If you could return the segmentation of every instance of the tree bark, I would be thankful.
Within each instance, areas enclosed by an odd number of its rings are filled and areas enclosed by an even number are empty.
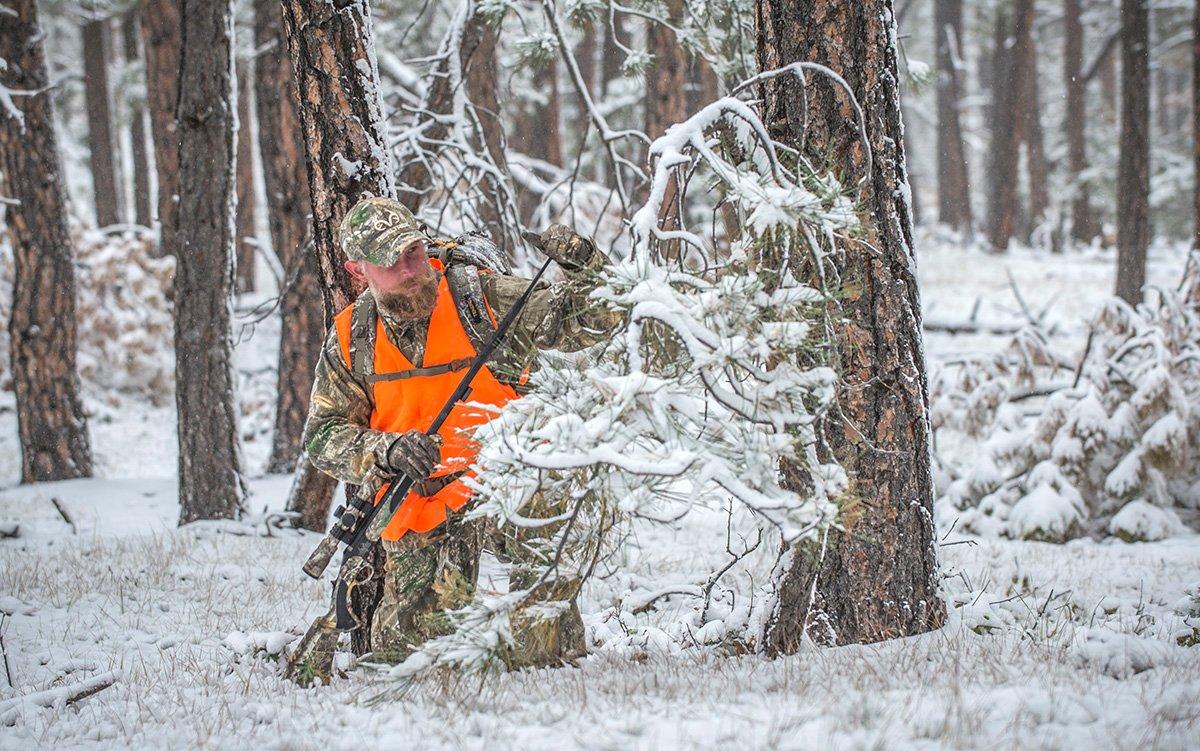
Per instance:
[[[1194,235],[1193,246],[1195,250],[1200,251],[1200,2],[1194,5],[1192,32],[1193,38],[1192,116],[1194,163]],[[1194,286],[1195,294],[1200,294],[1200,283]]]
[[[970,194],[970,179],[959,113],[962,97],[962,0],[935,0],[936,59],[938,72],[937,86],[938,196],[938,220],[964,233],[970,233],[973,222]]]
[[[271,243],[284,271],[284,285],[280,292],[281,337],[278,364],[278,398],[268,471],[273,473],[292,472],[301,456],[303,427],[306,419],[314,369],[324,338],[325,324],[316,258],[309,237],[310,203],[303,134],[298,113],[295,80],[284,34],[279,0],[255,0],[255,47],[261,51],[255,65],[258,141],[262,160]],[[307,470],[307,485],[315,485],[315,489],[291,493],[298,507],[288,509],[301,512],[303,527],[323,532],[335,481],[316,470]]]
[[[1117,200],[1118,248],[1116,294],[1131,305],[1141,301],[1146,269],[1146,254],[1149,243],[1149,166],[1150,154],[1149,131],[1150,124],[1149,93],[1149,43],[1148,0],[1122,0],[1121,12],[1123,21],[1121,44],[1121,126]]]
[[[182,0],[180,95],[178,106],[179,160],[181,187],[176,254],[175,305],[176,395],[179,420],[179,450],[180,524],[202,519],[236,518],[243,512],[245,493],[240,473],[240,456],[231,364],[230,303],[233,281],[236,116],[232,56],[232,0]]]
[[[1031,19],[1028,53],[1029,59],[1024,87],[1024,103],[1021,114],[1026,120],[1023,130],[1026,149],[1029,184],[1029,205],[1028,226],[1024,234],[1028,240],[1043,222],[1049,207],[1048,181],[1049,167],[1045,151],[1045,139],[1041,119],[1041,98],[1038,68],[1038,50],[1034,26],[1035,17]]]
[[[138,225],[149,227],[152,223],[152,214],[150,190],[148,143],[144,95],[128,99],[130,124],[131,158],[133,171],[132,180],[134,215],[133,219]],[[139,10],[135,7],[123,16],[121,24],[125,59],[128,66],[140,69],[145,84],[139,33]]]
[[[686,90],[688,63],[685,51],[672,30],[663,24],[651,21],[647,25],[647,49],[654,61],[646,72],[646,93],[644,108],[644,132],[653,140],[664,135],[668,127],[686,118]],[[677,182],[673,177],[666,190],[659,215],[660,226],[668,232],[680,229]],[[683,15],[683,0],[666,0],[667,20],[674,24],[680,23]],[[670,240],[659,243],[659,252],[663,258],[671,260],[677,259],[681,250],[680,241]]]
[[[255,268],[256,250],[256,218],[257,204],[255,192],[253,157],[254,139],[252,131],[251,102],[253,95],[253,76],[246,71],[254,64],[248,59],[237,64],[237,104],[238,126],[236,165],[236,218],[235,229],[236,289],[239,294],[256,290]]]
[[[174,0],[145,0],[141,14],[141,30],[143,39],[146,74],[147,106],[149,110],[157,179],[157,220],[159,227],[159,253],[174,252],[178,227],[179,157],[179,135],[176,111],[178,97],[181,39],[181,24],[179,4]]]
[[[363,197],[396,195],[388,154],[369,8],[365,3],[328,3],[317,0],[283,0],[281,16],[295,83],[306,159],[317,282],[324,305],[324,322],[326,329],[336,313],[351,303],[359,292],[343,266],[344,257],[338,245],[337,228],[346,211]],[[306,523],[322,526],[336,482],[316,470],[309,461],[300,460],[296,473],[291,508],[301,510]],[[370,629],[358,629],[359,652],[366,648],[362,637]],[[308,368],[315,367],[316,356],[310,357]],[[357,165],[356,170],[345,169],[346,164]]]
[[[342,218],[352,205],[363,197],[395,195],[395,184],[388,155],[378,73],[373,50],[373,35],[369,8],[365,3],[312,0],[283,0],[282,16],[298,92],[300,117],[305,139],[312,218],[312,231],[327,322],[359,293],[344,266],[336,232]]]
[[[782,75],[759,84],[770,134],[795,149],[819,169],[833,169],[850,181],[866,178],[855,197],[864,233],[861,238],[839,240],[838,271],[845,286],[836,319],[836,346],[842,382],[837,395],[839,415],[826,429],[827,442],[853,482],[840,516],[845,532],[830,529],[827,543],[798,544],[778,573],[778,608],[766,634],[766,650],[773,654],[796,652],[806,635],[826,643],[869,642],[923,632],[941,626],[945,613],[938,591],[927,391],[906,166],[903,148],[895,22],[891,0],[767,0],[756,5],[757,55],[760,70],[774,69],[799,60],[825,64],[844,78],[864,110],[871,160],[859,138],[855,113],[843,91],[824,75],[808,77],[806,108],[796,78]],[[795,467],[781,467],[793,488],[804,484]]]
[[[602,97],[608,95],[611,83],[621,77],[625,54],[618,45],[630,46],[631,39],[626,29],[624,15],[616,12],[610,25],[608,15],[604,15],[605,32],[603,38],[604,42],[602,47],[599,90]]]
[[[0,26],[0,56],[7,64],[0,72],[0,87],[31,94],[12,97],[18,116],[0,110],[0,173],[5,197],[17,202],[6,207],[5,218],[12,248],[14,265],[13,296],[9,325],[11,365],[22,460],[22,482],[49,481],[91,476],[92,456],[76,367],[76,321],[73,249],[68,229],[62,176],[56,141],[49,78],[35,0],[7,0],[8,15]]]
[[[82,40],[84,85],[88,130],[90,172],[92,176],[94,205],[97,225],[101,227],[120,223],[122,219],[121,183],[117,175],[116,142],[111,110],[111,97],[107,66],[109,56],[106,20],[91,20],[82,25]]]
[[[1029,80],[1031,28],[1034,9],[1033,0],[1016,0],[1011,49],[1007,49],[1008,43],[1007,23],[1003,13],[998,17],[992,88],[992,136],[990,156],[989,242],[994,252],[1005,252],[1015,230],[1017,214],[1017,178],[1021,144],[1024,140],[1026,119],[1023,113],[1023,83]]]
[[[1081,0],[1064,0],[1064,78],[1066,85],[1066,109],[1064,117],[1064,128],[1067,147],[1068,177],[1073,193],[1071,211],[1072,221],[1071,237],[1080,242],[1089,243],[1100,233],[1090,203],[1090,185],[1083,175],[1088,166],[1086,151],[1087,94],[1087,83],[1083,77],[1083,58],[1084,30],[1081,18]]]

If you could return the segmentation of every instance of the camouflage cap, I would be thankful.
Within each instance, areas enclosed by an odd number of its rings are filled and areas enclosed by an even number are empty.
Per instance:
[[[339,228],[340,241],[344,252],[350,260],[367,262],[380,266],[391,266],[396,262],[404,249],[415,239],[424,239],[425,236],[410,210],[402,204],[390,198],[374,197],[359,200],[343,218]]]

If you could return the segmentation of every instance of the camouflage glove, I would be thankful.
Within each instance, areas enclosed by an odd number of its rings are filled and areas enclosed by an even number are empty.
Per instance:
[[[427,479],[440,461],[440,453],[437,442],[432,438],[417,430],[410,430],[398,436],[388,448],[381,469],[394,474],[402,474],[417,482]]]
[[[596,272],[603,264],[603,257],[597,251],[592,241],[578,234],[568,226],[561,224],[553,224],[540,235],[543,252],[557,263],[563,271],[573,275],[589,272]]]

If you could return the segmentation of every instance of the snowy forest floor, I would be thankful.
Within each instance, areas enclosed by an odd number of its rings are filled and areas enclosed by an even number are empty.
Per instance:
[[[309,581],[298,568],[318,537],[286,531],[258,537],[254,523],[200,523],[177,531],[173,398],[161,406],[92,393],[88,399],[98,478],[20,487],[18,446],[11,393],[0,397],[0,527],[20,523],[20,537],[0,540],[0,623],[6,683],[0,684],[0,748],[71,747],[340,749],[345,748],[766,748],[1112,747],[1193,748],[1200,733],[1200,648],[1178,644],[1185,613],[1200,606],[1200,535],[1139,544],[1079,540],[1066,545],[974,539],[947,532],[941,549],[950,622],[936,633],[874,645],[812,650],[774,661],[671,646],[656,627],[676,618],[670,597],[638,617],[632,637],[603,614],[616,603],[688,584],[726,558],[724,515],[692,515],[680,530],[646,526],[616,572],[589,585],[583,602],[594,652],[576,667],[520,672],[485,680],[428,679],[391,704],[368,701],[386,687],[381,678],[359,670],[327,687],[303,690],[279,679],[273,653],[327,604],[327,584]],[[1024,320],[1007,272],[1035,316],[1049,303],[1044,320],[1069,357],[1081,350],[1085,319],[1112,288],[1113,254],[1099,251],[1053,256],[1026,251],[999,258],[927,240],[921,246],[920,269],[925,312],[931,322],[965,322],[980,299],[976,321],[1008,325]],[[238,334],[237,362],[252,513],[281,508],[290,478],[260,475],[269,446],[277,319]],[[997,348],[1005,337],[934,334],[926,339],[931,366],[950,357]],[[1174,286],[1183,264],[1182,250],[1156,246],[1150,261],[1150,282]],[[115,676],[114,685],[64,707],[55,689]]]

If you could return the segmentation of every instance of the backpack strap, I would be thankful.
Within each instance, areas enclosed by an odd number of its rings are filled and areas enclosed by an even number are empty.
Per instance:
[[[446,272],[450,292],[463,327],[476,352],[481,351],[490,338],[496,327],[483,294],[480,278],[481,271],[476,266],[464,264],[446,265]]]
[[[352,375],[369,382],[374,373],[375,365],[374,361],[378,313],[376,301],[371,293],[367,290],[356,300],[351,316],[349,351]]]

